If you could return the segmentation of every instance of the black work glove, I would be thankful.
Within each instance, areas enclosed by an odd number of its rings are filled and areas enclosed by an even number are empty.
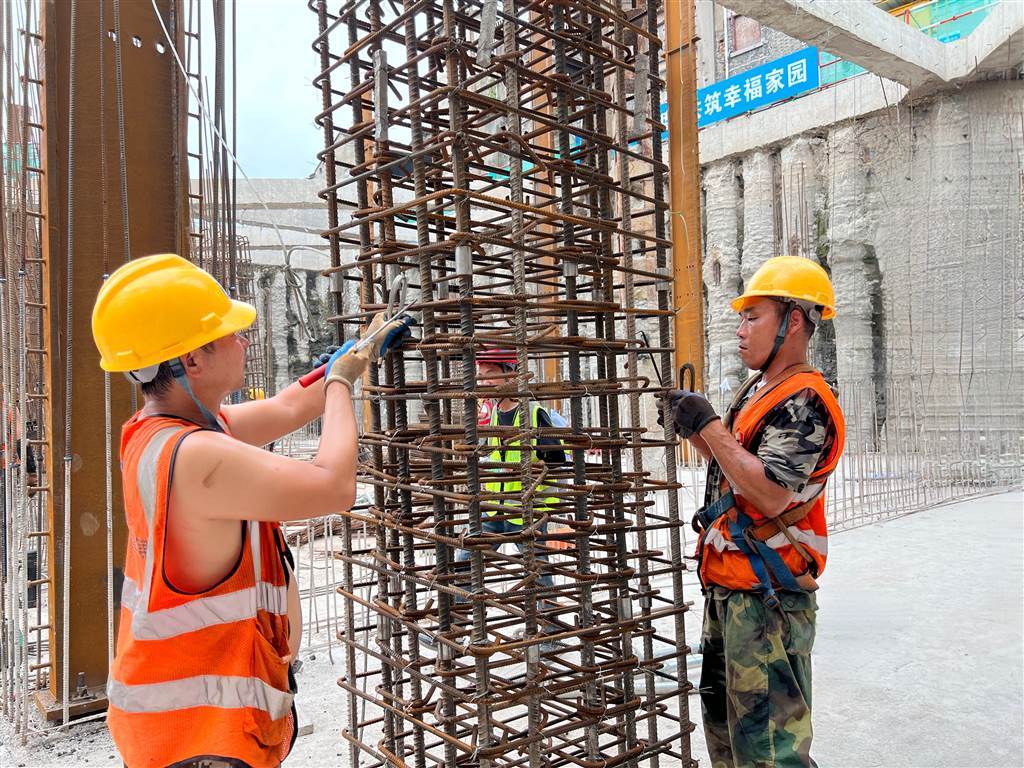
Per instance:
[[[677,435],[687,438],[699,432],[713,421],[720,418],[709,401],[703,395],[687,390],[671,390],[667,396],[667,411],[673,414],[675,422]]]

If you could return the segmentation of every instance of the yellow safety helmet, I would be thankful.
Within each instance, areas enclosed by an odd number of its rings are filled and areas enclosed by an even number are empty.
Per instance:
[[[812,307],[821,307],[821,319],[828,320],[835,316],[835,294],[829,276],[821,266],[807,258],[787,255],[771,258],[759,267],[750,280],[743,294],[732,301],[730,306],[739,313],[755,298],[762,297],[789,299]]]
[[[266,398],[265,390],[261,387],[250,387],[248,391],[248,399],[251,401],[262,400]]]
[[[117,269],[104,283],[97,298],[92,315],[93,337],[101,356],[100,366],[106,371],[121,372],[135,371],[177,358],[210,342],[246,328],[255,321],[256,311],[252,305],[231,299],[210,274],[177,255],[161,254],[132,260]]]

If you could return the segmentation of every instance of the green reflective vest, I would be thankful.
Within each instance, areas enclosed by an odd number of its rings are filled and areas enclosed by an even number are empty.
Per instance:
[[[500,439],[496,436],[488,437],[488,445],[493,448],[488,460],[493,462],[518,464],[521,459],[521,452],[516,448],[518,441],[508,443],[502,452]],[[523,488],[519,479],[502,481],[484,482],[484,488],[487,492],[504,494],[520,492]],[[558,498],[550,497],[536,500],[547,486],[541,485],[535,490],[533,510],[541,512],[547,511],[557,502]],[[531,428],[537,430],[539,423],[539,413],[542,408],[538,403],[530,402]],[[490,414],[490,426],[499,426],[499,409],[496,404]],[[521,500],[505,500],[500,503],[505,507],[521,507]],[[521,526],[525,523],[521,517],[507,518],[508,523]],[[520,411],[517,407],[513,427],[519,426]],[[486,510],[484,515],[492,517],[499,513],[495,510]]]

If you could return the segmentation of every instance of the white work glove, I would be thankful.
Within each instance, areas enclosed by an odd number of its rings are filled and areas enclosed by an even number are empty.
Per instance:
[[[407,318],[397,318],[387,322],[383,314],[378,312],[361,338],[366,338],[376,333],[370,345],[358,351],[349,351],[349,345],[344,346],[333,354],[328,361],[328,371],[325,383],[326,387],[333,381],[339,381],[347,386],[351,392],[354,384],[365,372],[371,360],[377,359],[381,354],[402,341],[403,336],[408,335],[408,327],[409,323]]]

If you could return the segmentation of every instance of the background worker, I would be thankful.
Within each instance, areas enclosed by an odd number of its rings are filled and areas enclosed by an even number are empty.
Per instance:
[[[231,300],[209,274],[173,254],[138,258],[119,268],[103,285],[93,311],[93,332],[104,370],[124,372],[142,386],[143,406],[123,427],[120,454],[129,538],[117,649],[108,684],[108,725],[126,766],[192,766],[212,761],[219,765],[278,766],[289,751],[297,729],[293,707],[294,681],[289,666],[297,651],[301,630],[297,586],[279,522],[320,516],[348,509],[355,498],[357,438],[351,391],[371,360],[402,340],[405,324],[376,317],[367,332],[382,331],[359,352],[338,352],[330,359],[326,383],[306,388],[294,383],[273,398],[222,406],[228,395],[243,385],[247,342],[240,333],[256,318],[253,306]],[[312,463],[291,459],[259,449],[322,415],[324,424],[318,451]]]
[[[811,766],[811,652],[815,631],[817,577],[823,572],[828,551],[823,498],[827,478],[837,465],[844,442],[844,419],[835,396],[818,371],[808,366],[807,346],[818,322],[835,316],[834,291],[823,268],[802,257],[784,256],[768,260],[753,276],[744,294],[731,303],[741,318],[738,333],[740,357],[748,368],[759,371],[740,389],[723,422],[703,395],[678,389],[669,395],[676,430],[709,460],[705,504],[693,521],[700,534],[697,550],[699,573],[706,600],[702,638],[701,700],[705,733],[712,766]]]
[[[7,578],[7,482],[8,474],[13,478],[20,469],[21,455],[22,423],[19,410],[13,406],[8,406],[6,414],[7,425],[0,442],[0,560],[3,578]],[[24,492],[28,498],[34,498],[38,484],[38,471],[34,452],[30,443],[25,448],[25,468],[26,472]],[[29,579],[36,579],[34,560],[35,552],[29,552]],[[34,596],[30,596],[29,601],[33,608],[35,603]],[[12,443],[10,451],[7,444],[8,439]]]
[[[508,387],[511,375],[516,372],[517,360],[515,350],[495,349],[482,351],[477,357],[479,382],[485,386]],[[484,509],[482,527],[484,534],[505,534],[514,536],[522,532],[524,524],[520,508],[522,503],[511,498],[500,501],[500,509]],[[520,427],[520,412],[518,400],[500,396],[495,398],[489,413],[488,426]],[[531,438],[531,443],[535,448],[531,459],[553,466],[565,464],[566,458],[560,439],[550,436]],[[487,460],[496,463],[518,464],[521,456],[517,442],[507,442],[503,445],[499,437],[491,436],[486,439],[487,444],[493,448]],[[483,483],[484,491],[490,494],[518,494],[523,490],[515,470],[501,469],[502,479],[487,480]],[[552,429],[552,421],[547,409],[532,400],[529,404],[531,430]],[[543,503],[543,486],[535,489],[533,509],[535,513],[541,513],[549,509]],[[554,586],[552,574],[541,571],[536,582],[537,586],[549,589]],[[471,559],[469,550],[457,550],[456,562],[467,562]],[[546,563],[549,555],[540,549],[535,556]],[[520,553],[525,549],[521,541],[515,541],[515,545]],[[543,535],[547,530],[546,522],[537,529]],[[495,545],[491,548],[497,551],[501,545]],[[489,502],[492,507],[497,503]]]

